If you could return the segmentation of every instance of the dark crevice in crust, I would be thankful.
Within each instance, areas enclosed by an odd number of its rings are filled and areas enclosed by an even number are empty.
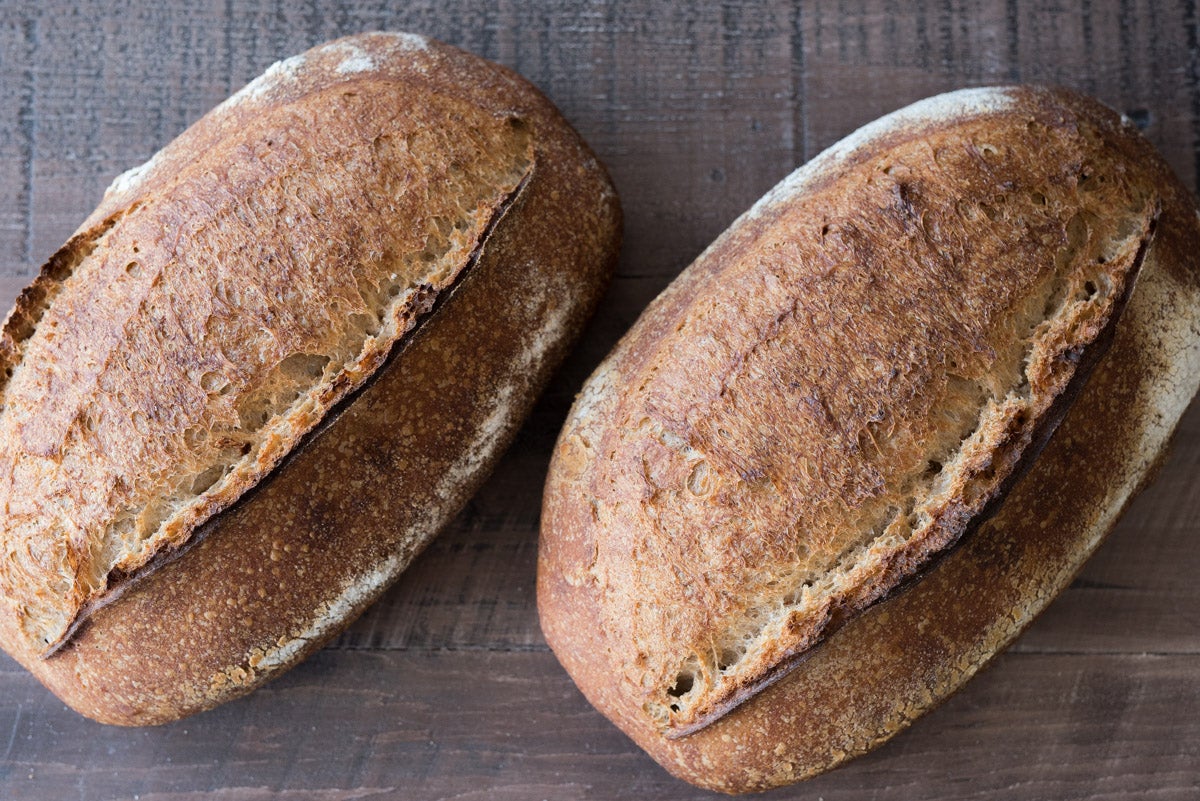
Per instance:
[[[62,637],[39,655],[45,660],[62,651],[86,625],[91,615],[116,600],[150,574],[181,557],[202,541],[219,526],[225,517],[235,513],[317,440],[387,371],[432,318],[439,313],[468,278],[495,230],[511,209],[517,206],[536,168],[537,150],[535,145],[533,158],[516,187],[500,202],[463,267],[450,285],[438,294],[429,286],[422,286],[413,300],[416,321],[409,331],[394,342],[382,364],[355,389],[333,406],[315,426],[301,437],[294,448],[258,483],[250,488],[226,508],[216,513],[196,528],[182,544],[161,550],[142,567],[129,573],[112,570],[105,593],[81,609]]]
[[[1013,487],[1028,470],[1046,446],[1079,395],[1093,371],[1110,348],[1120,319],[1133,291],[1157,227],[1160,212],[1156,209],[1139,244],[1121,294],[1115,301],[1108,321],[1093,341],[1086,347],[1066,353],[1064,357],[1076,361],[1075,371],[1064,388],[1032,431],[1031,440],[1017,458],[1008,476],[1002,480],[989,501],[968,521],[946,546],[936,552],[882,595],[863,607],[846,604],[832,608],[827,621],[812,640],[802,649],[784,656],[748,686],[740,687],[690,724],[667,727],[662,733],[668,740],[678,740],[706,728],[785,677],[799,666],[821,645],[845,624],[881,603],[899,595],[917,583],[960,546],[984,523],[996,513]],[[886,570],[894,570],[896,566],[890,564]]]

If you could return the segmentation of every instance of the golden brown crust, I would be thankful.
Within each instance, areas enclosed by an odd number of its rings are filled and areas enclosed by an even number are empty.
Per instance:
[[[532,157],[524,176],[475,234],[468,261],[437,296],[419,292],[412,297],[413,323],[366,385],[318,420],[320,427],[258,486],[205,525],[200,536],[181,540],[186,552],[127,586],[121,598],[98,609],[61,652],[43,660],[20,634],[15,615],[0,616],[0,635],[7,650],[78,711],[108,723],[137,724],[167,721],[241,695],[299,660],[347,624],[388,585],[479,485],[594,306],[614,264],[620,224],[618,205],[605,171],[543,96],[508,70],[447,46],[405,34],[368,34],[335,42],[278,65],[164,149],[149,165],[120,178],[82,229],[86,232],[132,207],[152,206],[186,183],[187,170],[220,172],[240,155],[221,150],[226,137],[281,108],[317,118],[326,112],[320,86],[350,76],[355,93],[392,92],[385,115],[404,111],[404,100],[424,100],[435,117],[445,104],[460,104],[437,124],[451,132],[471,114],[522,127]],[[14,340],[33,324],[63,275],[52,263],[9,318]]]
[[[803,664],[772,686],[696,733],[675,740],[645,712],[654,681],[631,687],[660,653],[678,655],[680,644],[632,639],[627,630],[611,625],[606,607],[628,611],[628,587],[597,569],[612,543],[613,517],[587,501],[600,494],[577,483],[590,467],[568,440],[578,434],[612,453],[602,434],[578,422],[611,419],[618,407],[612,390],[639,374],[634,353],[674,329],[677,311],[697,302],[696,282],[677,281],[590,382],[560,440],[547,489],[539,577],[539,606],[548,641],[590,700],[674,773],[701,785],[732,792],[762,789],[809,776],[880,743],[953,691],[1021,630],[1067,582],[1109,527],[1160,452],[1200,377],[1194,330],[1200,310],[1194,259],[1197,225],[1191,201],[1151,148],[1098,105],[1063,91],[991,90],[981,113],[979,96],[946,96],[935,101],[952,115],[903,120],[844,147],[840,162],[821,156],[806,185],[786,187],[800,200],[824,194],[834,179],[853,182],[854,166],[894,156],[899,144],[918,135],[934,149],[964,124],[988,122],[987,143],[1005,147],[1005,130],[1033,120],[1077,120],[1102,133],[1099,153],[1080,150],[1076,165],[1100,167],[1161,196],[1161,222],[1112,349],[1059,433],[989,522],[906,593],[851,621],[820,648],[801,651]],[[652,596],[677,619],[701,614],[714,641],[721,636],[721,619],[698,593],[703,612],[691,612],[670,585],[673,564],[642,544],[640,564],[663,575]],[[700,261],[756,243],[761,212],[734,225]],[[1038,487],[1065,481],[1073,486],[1071,493],[1040,494]],[[775,554],[756,561],[768,573],[781,562]],[[766,207],[796,200],[778,189]],[[747,527],[758,524],[757,511],[740,508]],[[1041,528],[1046,518],[1055,520],[1053,537]],[[1080,447],[1089,451],[1084,461],[1069,459]],[[597,513],[606,521],[603,539],[595,522]],[[1109,449],[1113,436],[1126,447]]]
[[[514,118],[396,81],[339,76],[336,47],[307,55],[293,78],[304,90],[279,99],[152,195],[141,194],[98,229],[79,234],[88,247],[19,345],[3,398],[0,504],[6,511],[4,541],[9,558],[0,563],[0,585],[19,609],[20,625],[31,643],[53,651],[89,608],[108,602],[116,577],[134,575],[165,550],[183,547],[197,527],[253,487],[339,402],[377,370],[393,346],[413,328],[431,301],[458,281],[480,239],[533,167],[527,126]]]

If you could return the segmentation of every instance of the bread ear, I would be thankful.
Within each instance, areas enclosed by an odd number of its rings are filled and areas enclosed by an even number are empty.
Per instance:
[[[302,658],[344,627],[393,580],[479,486],[599,298],[615,262],[621,216],[609,178],[586,146],[540,92],[506,69],[442,44],[407,35],[366,34],[332,42],[274,66],[141,167],[117,179],[70,249],[70,265],[56,257],[8,318],[4,355],[12,372],[1,413],[7,551],[31,557],[0,564],[0,643],[68,703],[102,722],[133,724],[168,721],[245,693]]]
[[[1197,221],[1193,201],[1152,148],[1112,110],[1067,91],[1015,87],[958,92],[924,101],[865,127],[797,171],[740,218],[650,308],[586,385],[559,439],[547,484],[539,565],[539,610],[548,642],[590,701],[670,770],[697,784],[727,791],[759,790],[807,777],[884,741],[954,690],[1026,626],[1094,549],[1157,458],[1198,384]],[[1070,446],[1042,445],[1065,414]],[[1075,423],[1070,403],[1079,397],[1090,419]]]

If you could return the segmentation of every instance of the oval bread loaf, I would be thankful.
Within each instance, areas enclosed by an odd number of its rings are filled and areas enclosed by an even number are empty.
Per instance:
[[[4,514],[0,633],[4,648],[79,712],[109,723],[135,724],[168,721],[242,694],[305,656],[351,621],[394,579],[480,484],[597,301],[616,259],[621,215],[609,178],[585,144],[538,91],[507,69],[416,35],[379,33],[341,39],[276,64],[141,166],[117,178],[95,211],[18,299],[3,328],[0,493]]]
[[[807,777],[879,744],[952,692],[1022,630],[1077,571],[1155,465],[1200,379],[1200,228],[1193,200],[1150,146],[1115,112],[1066,90],[1004,88],[963,91],[926,100],[865,127],[794,173],[738,220],[657,299],[587,382],[558,440],[546,490],[539,564],[539,607],[546,638],[586,697],[670,770],[696,784],[731,792],[763,789]],[[1059,435],[1049,438],[1082,392]]]

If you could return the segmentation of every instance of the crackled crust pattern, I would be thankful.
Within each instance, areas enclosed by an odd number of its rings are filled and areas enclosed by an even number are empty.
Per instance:
[[[393,346],[461,272],[491,219],[530,169],[529,135],[522,125],[461,101],[407,87],[407,102],[399,102],[396,85],[357,82],[333,68],[334,76],[292,103],[279,104],[212,148],[221,169],[186,169],[168,188],[129,204],[99,229],[82,233],[76,262],[15,347],[3,399],[0,504],[6,511],[0,577],[26,636],[46,649],[58,646],[86,607],[103,600],[114,575],[130,576],[166,548],[179,548],[197,527],[259,481],[338,402],[376,370]],[[328,53],[309,54],[293,72],[328,72]],[[126,175],[115,191],[127,193],[137,184]]]
[[[547,489],[538,600],[549,641],[591,700],[646,742],[684,735],[710,724],[787,674],[821,639],[919,571],[974,526],[1061,415],[1080,361],[1110,330],[1147,250],[1160,206],[1157,166],[1144,168],[1144,145],[1108,110],[1064,92],[977,89],[927,101],[863,129],[788,179],[738,221],[657,300],[585,387],[559,442]]]
[[[262,481],[194,529],[181,547],[162,550],[130,577],[113,570],[108,588],[67,642],[50,657],[19,626],[21,602],[11,599],[0,616],[0,644],[68,704],[96,720],[127,725],[168,721],[242,695],[308,655],[360,613],[403,570],[482,482],[597,301],[614,266],[620,235],[620,210],[611,182],[593,154],[544,97],[510,70],[414,34],[378,33],[345,38],[278,63],[139,167],[118,178],[94,213],[20,298],[4,329],[3,358],[13,365],[81,261],[106,235],[171,198],[201,213],[212,200],[178,188],[199,173],[252,175],[263,168],[258,153],[227,146],[282,115],[300,123],[289,142],[300,161],[321,157],[316,145],[332,141],[341,162],[308,177],[293,199],[337,187],[342,172],[390,164],[397,169],[366,176],[366,187],[387,183],[365,220],[343,211],[323,223],[342,227],[331,243],[297,228],[295,247],[325,254],[347,246],[359,267],[393,265],[399,253],[381,247],[401,238],[419,243],[409,254],[418,274],[429,268],[438,280],[409,287],[412,273],[378,269],[368,281],[331,279],[353,305],[402,307],[411,326],[383,355],[382,364],[317,423]],[[285,371],[264,368],[270,393],[249,393],[256,403],[290,398],[321,361],[308,355],[282,361]],[[414,123],[399,136],[354,138],[346,128],[381,126],[408,112]],[[236,249],[223,260],[252,278],[267,275],[253,250]],[[434,229],[450,243],[444,259],[424,247]],[[284,309],[291,316],[323,315],[317,303]],[[345,118],[355,103],[368,105],[362,119]],[[352,322],[374,327],[367,315],[351,314]],[[237,181],[227,181],[220,190],[236,194]]]
[[[336,405],[364,384],[467,269],[489,230],[527,183],[535,164],[536,126],[527,103],[505,104],[502,93],[521,85],[500,69],[461,91],[446,85],[461,55],[412,34],[371,34],[340,40],[276,64],[146,163],[116,178],[101,204],[10,311],[1,339],[0,504],[6,515],[0,545],[0,582],[13,620],[29,651],[51,654],[92,611],[110,601],[144,571],[185,548],[196,531],[270,473]]]

